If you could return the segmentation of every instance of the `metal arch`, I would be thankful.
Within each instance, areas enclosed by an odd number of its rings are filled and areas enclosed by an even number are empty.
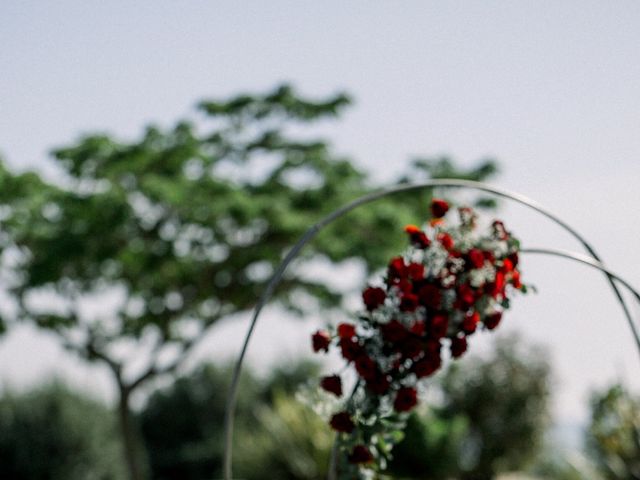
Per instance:
[[[637,330],[625,301],[614,280],[620,279],[602,266],[601,259],[590,244],[574,229],[558,217],[536,202],[520,194],[479,182],[454,179],[438,179],[412,184],[402,184],[365,195],[334,211],[309,228],[287,254],[272,277],[255,307],[250,325],[239,356],[234,368],[226,405],[225,422],[224,480],[232,480],[232,449],[233,425],[237,396],[238,381],[250,339],[256,326],[257,320],[265,304],[269,301],[288,266],[297,256],[300,251],[320,230],[340,217],[360,206],[396,193],[429,188],[464,188],[482,191],[515,201],[528,207],[540,213],[560,226],[578,240],[595,261],[595,264],[584,262],[585,258],[575,259],[595,267],[601,266],[624,312],[640,355],[640,334]],[[564,257],[573,258],[566,251]],[[557,251],[554,255],[559,255]]]

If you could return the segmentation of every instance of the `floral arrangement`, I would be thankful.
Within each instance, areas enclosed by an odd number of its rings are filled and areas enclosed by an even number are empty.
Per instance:
[[[487,233],[481,235],[476,232],[477,215],[470,207],[459,208],[459,222],[449,226],[444,218],[451,207],[444,200],[434,199],[431,205],[432,220],[422,228],[409,224],[405,229],[411,244],[403,255],[391,259],[381,285],[369,286],[362,292],[364,308],[354,323],[339,323],[335,329],[316,331],[311,338],[314,352],[326,352],[333,347],[338,349],[346,362],[354,367],[357,379],[351,395],[345,395],[341,375],[324,376],[320,381],[320,388],[337,398],[334,410],[328,414],[330,426],[339,434],[338,470],[340,478],[367,478],[386,467],[393,444],[400,441],[408,413],[418,404],[418,386],[442,366],[443,357],[459,358],[467,351],[469,337],[479,329],[493,330],[498,326],[515,290],[526,292],[526,286],[521,283],[518,267],[519,242],[509,232],[501,221],[495,220]]]

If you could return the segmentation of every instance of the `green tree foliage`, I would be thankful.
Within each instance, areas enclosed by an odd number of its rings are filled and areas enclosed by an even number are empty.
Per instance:
[[[103,405],[72,392],[57,383],[25,394],[5,393],[0,400],[0,478],[16,480],[122,480],[127,477],[121,461],[120,444],[118,439],[116,419],[113,413]]]
[[[333,435],[322,420],[313,412],[294,399],[294,393],[299,385],[317,376],[317,366],[301,363],[291,368],[275,371],[265,381],[259,381],[250,374],[242,376],[234,441],[234,472],[237,477],[249,480],[265,479],[265,472],[269,472],[269,477],[285,480],[309,480],[325,477]],[[222,474],[223,444],[223,430],[225,399],[224,393],[228,387],[230,371],[209,365],[202,367],[192,374],[179,378],[172,386],[154,393],[139,418],[145,442],[148,447],[152,478],[160,480],[199,480],[205,478],[220,478]]]
[[[141,452],[137,451],[136,428],[130,413],[131,395],[154,378],[175,372],[209,328],[222,318],[251,309],[284,254],[311,224],[343,204],[373,189],[366,176],[348,161],[335,155],[325,141],[309,137],[302,127],[338,115],[350,100],[341,94],[317,102],[302,97],[286,85],[265,94],[236,96],[228,100],[200,102],[198,116],[167,129],[150,126],[139,138],[124,142],[102,134],[90,135],[55,151],[52,158],[62,174],[58,182],[49,182],[33,173],[16,174],[0,165],[0,263],[14,308],[0,317],[0,330],[18,321],[29,321],[58,335],[65,346],[88,361],[100,361],[110,369],[119,393],[118,410],[131,480],[144,478]],[[323,259],[330,262],[360,259],[369,271],[380,267],[403,243],[402,225],[423,221],[430,193],[401,195],[351,214],[320,233],[278,288],[278,300],[284,308],[296,311],[339,306],[342,292],[304,272],[309,260]],[[483,180],[495,170],[491,161],[466,171],[458,171],[446,160],[416,163],[406,178],[420,181],[431,175],[448,175]],[[113,302],[107,306],[103,298],[112,293]]]
[[[465,478],[479,480],[494,478],[499,472],[523,470],[539,451],[547,422],[550,370],[544,356],[537,348],[525,347],[513,336],[498,338],[490,355],[482,357],[472,355],[452,363],[437,383],[430,386],[438,391],[441,401],[431,407],[426,415],[412,415],[405,439],[394,450],[394,459],[390,471],[402,478],[427,479]]]
[[[632,396],[622,385],[615,385],[603,391],[594,394],[591,401],[591,420],[587,436],[587,444],[590,455],[606,478],[614,480],[635,480],[640,479],[640,398]]]

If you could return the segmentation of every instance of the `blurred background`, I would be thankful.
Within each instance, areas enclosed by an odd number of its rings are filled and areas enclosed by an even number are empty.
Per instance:
[[[313,221],[361,194],[399,182],[451,176],[490,182],[540,201],[591,241],[608,266],[635,285],[640,285],[639,209],[640,151],[640,4],[632,1],[450,2],[279,1],[262,2],[4,1],[0,11],[0,477],[15,479],[210,479],[221,477],[222,419],[230,362],[237,357],[253,304],[284,253]],[[539,293],[518,298],[495,336],[481,333],[472,339],[470,356],[447,368],[429,383],[427,403],[413,419],[389,472],[390,478],[640,478],[640,359],[622,312],[602,274],[561,259],[523,255],[523,276]],[[580,245],[559,227],[520,206],[470,193],[440,191],[398,196],[361,208],[317,237],[291,271],[255,332],[241,389],[234,470],[239,478],[323,479],[332,436],[324,421],[295,399],[296,389],[338,365],[337,358],[311,358],[309,332],[345,317],[359,307],[359,288],[404,246],[402,226],[425,220],[431,194],[483,208],[483,218],[502,218],[525,247],[544,246],[580,251]],[[640,308],[630,301],[632,315],[640,317]]]

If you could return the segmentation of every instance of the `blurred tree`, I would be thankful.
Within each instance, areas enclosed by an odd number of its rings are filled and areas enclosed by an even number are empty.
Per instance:
[[[389,470],[402,478],[423,479],[461,478],[477,480],[492,479],[500,472],[523,469],[538,453],[547,423],[550,369],[542,352],[536,347],[524,347],[515,336],[498,337],[489,356],[481,357],[472,355],[452,363],[433,386],[441,397],[440,405],[434,405],[426,416],[412,415],[404,441],[394,448],[394,458]]]
[[[605,477],[614,480],[640,480],[640,398],[634,397],[621,385],[615,385],[603,391],[594,394],[591,401],[591,421],[587,436],[587,445],[589,453]]]
[[[294,391],[311,376],[317,377],[317,366],[303,362],[288,368],[275,371],[264,381],[258,381],[249,373],[241,379],[236,432],[234,438],[235,460],[234,471],[239,478],[258,480],[265,478],[265,472],[269,472],[269,477],[284,480],[310,480],[324,477],[326,471],[333,435],[324,422],[312,411],[295,400]],[[155,392],[139,416],[145,442],[148,448],[152,478],[160,480],[199,480],[205,478],[219,478],[222,473],[223,445],[224,394],[229,384],[230,370],[208,365],[178,379],[172,386]]]
[[[323,140],[301,138],[299,126],[337,115],[350,102],[344,94],[319,101],[305,100],[286,85],[264,95],[240,95],[225,101],[202,101],[199,121],[182,121],[168,131],[150,126],[140,139],[122,143],[106,135],[91,135],[53,153],[63,179],[56,184],[31,173],[16,175],[0,165],[0,243],[2,275],[15,304],[0,317],[0,330],[18,321],[30,321],[57,334],[66,347],[87,360],[102,362],[112,373],[118,392],[118,409],[126,460],[132,480],[144,478],[144,466],[130,407],[132,394],[155,378],[175,372],[213,324],[220,319],[251,308],[285,253],[310,225],[338,207],[372,189],[364,173],[333,154]],[[324,230],[305,250],[301,261],[289,271],[277,292],[281,306],[292,311],[337,307],[342,293],[320,279],[304,274],[310,260],[336,262],[359,258],[369,270],[380,267],[403,243],[402,225],[423,220],[430,193],[396,195],[372,208],[358,210]],[[435,162],[418,162],[406,177],[418,181],[436,173],[482,180],[496,170],[490,161],[469,170],[457,171],[445,158]]]
[[[72,392],[57,383],[34,391],[23,394],[5,393],[0,400],[0,478],[16,480],[122,480],[126,478],[126,471],[122,463],[115,415],[103,405]]]

